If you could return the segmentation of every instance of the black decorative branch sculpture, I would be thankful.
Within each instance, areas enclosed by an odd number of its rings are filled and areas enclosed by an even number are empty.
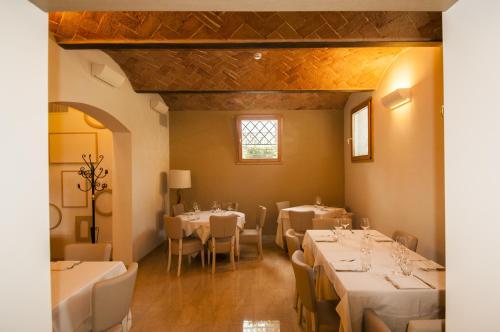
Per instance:
[[[98,232],[96,232],[97,229],[95,225],[95,193],[101,191],[107,188],[107,184],[100,181],[108,175],[108,171],[99,166],[104,158],[103,155],[98,156],[95,161],[92,161],[92,156],[90,155],[83,154],[82,158],[86,165],[81,167],[78,173],[86,180],[86,188],[81,188],[80,184],[78,184],[78,187],[81,191],[86,192],[91,191],[92,197],[92,224],[90,230],[92,243],[96,243],[97,237]]]

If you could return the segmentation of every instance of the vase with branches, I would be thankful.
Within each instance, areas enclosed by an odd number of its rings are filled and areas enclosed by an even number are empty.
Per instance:
[[[92,202],[92,224],[90,228],[90,231],[92,243],[96,243],[98,234],[97,229],[95,223],[95,203],[96,193],[103,190],[107,188],[107,184],[101,181],[108,175],[108,170],[104,168],[99,166],[105,157],[102,155],[97,156],[93,162],[91,154],[87,155],[83,153],[82,158],[86,166],[82,166],[79,171],[79,175],[85,179],[86,185],[83,189],[79,183],[78,186],[79,189],[84,192],[91,192]]]

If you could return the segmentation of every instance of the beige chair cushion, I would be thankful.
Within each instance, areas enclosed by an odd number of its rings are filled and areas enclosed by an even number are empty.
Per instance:
[[[257,216],[256,225],[262,229],[264,226],[266,219],[267,212],[267,208],[263,206],[259,205],[258,208],[257,212]]]
[[[289,217],[291,228],[293,228],[294,229],[296,233],[305,233],[306,230],[309,230],[313,228],[312,225],[312,219],[313,219],[315,215],[314,211],[295,211],[291,210],[293,211],[289,211]]]
[[[409,249],[413,251],[416,251],[418,243],[418,238],[411,234],[400,230],[398,230],[394,232],[393,236],[393,240],[394,240],[400,243],[405,246]]]
[[[445,320],[441,319],[437,319],[433,320],[411,320],[408,325],[407,332],[444,332],[445,330]]]
[[[226,238],[216,238],[215,243],[215,252],[218,253],[229,253],[231,250],[231,243],[232,239],[233,238],[230,237]],[[208,241],[208,248],[212,253],[212,239],[211,237]]]
[[[185,255],[195,253],[201,251],[203,246],[201,240],[197,238],[184,238],[182,241],[182,254]],[[172,240],[171,246],[172,250],[172,254],[177,254],[179,250],[179,245],[180,241],[178,240]]]
[[[295,234],[295,233],[293,229],[288,229],[286,233],[285,234],[286,243],[288,251],[289,257],[291,259],[293,254],[296,250],[300,250],[300,244],[299,239]]]
[[[259,238],[259,230],[255,229],[245,229],[240,233],[239,237],[240,243],[248,244],[249,243],[257,243]]]
[[[379,316],[371,309],[366,309],[363,314],[363,332],[392,332],[389,328]]]
[[[127,316],[130,308],[136,280],[138,266],[137,263],[132,263],[129,267],[127,272],[117,277],[101,281],[94,284],[92,292],[92,331],[98,332],[105,331],[118,324]]]
[[[107,243],[99,243],[95,244],[89,243],[75,243],[66,245],[64,249],[64,260],[83,261],[111,261],[111,252],[112,248],[111,244]]]
[[[182,220],[178,217],[163,216],[165,217],[163,218],[164,224],[164,228],[165,234],[168,238],[177,240],[182,238],[184,234],[183,232],[182,225]]]
[[[172,207],[174,216],[177,216],[183,214],[185,210],[184,209],[184,205],[182,203],[178,203],[180,204],[177,204]]]
[[[219,238],[227,238],[235,235],[237,222],[237,215],[232,214],[227,216],[216,216],[212,215],[209,219],[210,225],[210,232],[212,237]]]

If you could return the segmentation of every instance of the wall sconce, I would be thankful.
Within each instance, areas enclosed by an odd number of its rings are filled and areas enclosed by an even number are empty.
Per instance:
[[[125,81],[125,77],[119,73],[104,64],[100,64],[92,63],[91,66],[91,74],[95,77],[108,84],[114,87],[120,87],[123,83]]]
[[[393,91],[382,98],[382,101],[383,105],[391,109],[394,109],[407,103],[411,101],[411,89],[409,88],[400,88]]]
[[[169,109],[168,105],[164,103],[163,99],[159,97],[154,97],[150,99],[150,105],[151,109],[161,114],[167,114],[167,113]]]

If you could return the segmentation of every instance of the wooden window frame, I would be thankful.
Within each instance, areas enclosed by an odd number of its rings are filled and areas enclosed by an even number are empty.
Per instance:
[[[264,115],[260,114],[244,114],[236,117],[237,146],[237,152],[238,156],[236,164],[282,164],[282,142],[283,122],[283,118],[281,114],[268,114]],[[274,159],[243,159],[242,154],[242,140],[241,121],[244,120],[278,120],[278,130],[277,134],[278,142],[277,141],[278,149],[278,158]]]
[[[351,119],[350,124],[351,136],[350,140],[351,146],[351,162],[366,162],[373,161],[373,116],[372,99],[370,98],[351,110]],[[353,115],[357,112],[361,110],[366,107],[368,107],[368,155],[354,156],[354,149],[353,126]]]

